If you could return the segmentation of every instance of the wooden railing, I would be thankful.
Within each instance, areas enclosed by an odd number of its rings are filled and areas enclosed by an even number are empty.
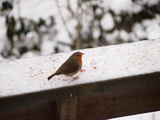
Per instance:
[[[150,40],[125,44],[82,50],[85,54],[83,58],[83,70],[76,75],[80,76],[77,80],[71,81],[71,78],[62,75],[56,76],[49,81],[46,79],[50,74],[54,73],[57,68],[73,53],[71,52],[67,53],[55,54],[50,56],[46,56],[2,62],[0,64],[0,120],[41,120],[103,120],[111,118],[142,113],[160,110],[160,39],[155,40]]]

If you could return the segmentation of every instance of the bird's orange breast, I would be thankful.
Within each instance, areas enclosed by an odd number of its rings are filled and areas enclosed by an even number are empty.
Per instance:
[[[82,56],[78,56],[77,59],[77,60],[81,65],[82,63]]]

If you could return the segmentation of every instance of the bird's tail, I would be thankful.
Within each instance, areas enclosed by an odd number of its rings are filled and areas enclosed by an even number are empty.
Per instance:
[[[57,74],[55,74],[55,73],[51,75],[47,78],[48,80],[48,81]]]

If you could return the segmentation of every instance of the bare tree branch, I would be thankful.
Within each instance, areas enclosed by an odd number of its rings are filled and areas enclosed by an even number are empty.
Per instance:
[[[64,18],[62,14],[62,13],[58,0],[56,0],[57,5],[60,17],[61,17],[62,21],[67,32],[71,40],[72,39],[73,40],[74,39],[67,26],[66,20]]]

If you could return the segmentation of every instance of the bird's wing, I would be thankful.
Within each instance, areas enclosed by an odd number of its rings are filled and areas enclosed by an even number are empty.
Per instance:
[[[76,71],[80,69],[80,64],[78,62],[74,62],[70,60],[68,60],[64,63],[63,63],[57,71],[56,73],[57,75],[62,74],[68,74]]]

